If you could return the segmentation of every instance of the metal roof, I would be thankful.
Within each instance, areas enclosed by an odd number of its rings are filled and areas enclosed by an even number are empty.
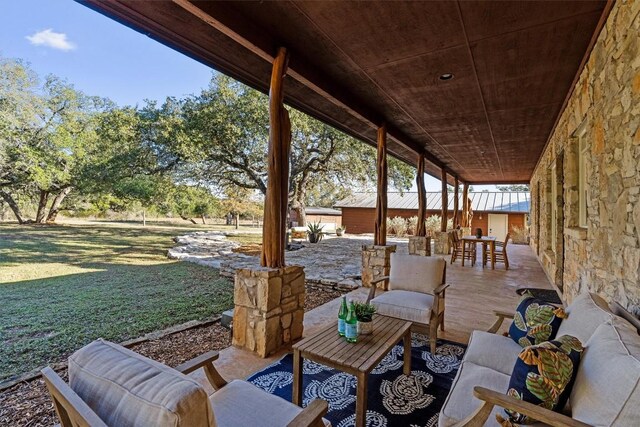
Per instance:
[[[530,192],[470,192],[471,206],[474,212],[528,213],[530,208]],[[401,209],[418,210],[418,194],[415,192],[410,192],[400,193],[395,192],[387,194],[388,205],[388,209]],[[338,208],[375,208],[376,204],[376,193],[355,193],[355,194],[342,200],[334,205]],[[442,196],[441,192],[427,192],[427,210],[441,210],[442,202]],[[448,203],[448,210],[453,211],[453,194],[449,192]],[[459,194],[459,208],[462,209],[462,194]]]
[[[306,207],[304,212],[308,215],[317,215],[334,216],[338,216],[342,214],[341,210],[323,207]]]

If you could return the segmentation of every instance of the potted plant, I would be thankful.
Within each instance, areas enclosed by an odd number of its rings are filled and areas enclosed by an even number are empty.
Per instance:
[[[346,231],[346,227],[342,226],[340,226],[336,228],[336,235],[339,236],[343,236],[343,235]]]
[[[355,302],[355,309],[356,317],[358,321],[357,326],[359,336],[360,335],[367,335],[372,333],[372,320],[373,316],[376,312],[375,306],[365,303],[359,302]]]
[[[316,223],[312,223],[308,224],[307,235],[308,235],[308,239],[310,243],[316,243],[322,240],[323,234],[322,229],[323,231],[324,226],[321,226],[319,221]]]

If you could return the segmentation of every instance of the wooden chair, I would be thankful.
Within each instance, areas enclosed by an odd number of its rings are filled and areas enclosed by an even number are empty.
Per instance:
[[[237,380],[227,383],[220,375],[212,363],[218,358],[218,352],[213,351],[205,353],[173,369],[135,353],[118,345],[101,340],[96,340],[77,352],[69,358],[69,384],[63,381],[49,366],[42,370],[42,374],[53,401],[56,412],[62,427],[124,425],[185,426],[190,427],[216,425],[220,427],[230,426],[237,427],[249,425],[300,427],[325,427],[324,417],[329,406],[325,400],[315,400],[302,409],[245,381]],[[204,369],[207,379],[216,391],[210,397],[195,380],[185,375],[200,369]]]
[[[501,262],[505,264],[506,271],[509,269],[509,262],[507,252],[506,250],[508,242],[510,238],[510,233],[508,233],[505,238],[505,242],[497,241],[495,243],[495,257],[496,263]],[[489,256],[488,251],[484,250],[483,253],[483,265],[486,265]]]
[[[463,255],[463,245],[467,245],[466,250],[464,252],[465,260],[469,260],[474,267],[477,257],[477,255],[475,243],[466,241],[460,238],[457,231],[449,231],[449,239],[452,250],[451,259],[450,264],[453,264],[457,259]]]
[[[420,329],[428,328],[431,352],[435,355],[438,326],[444,332],[445,290],[449,285],[445,284],[446,278],[446,260],[442,258],[405,255],[391,253],[390,275],[372,281],[372,286],[367,301],[375,306],[378,314],[402,319],[410,322]],[[388,291],[376,297],[375,295],[377,284],[388,280]]]

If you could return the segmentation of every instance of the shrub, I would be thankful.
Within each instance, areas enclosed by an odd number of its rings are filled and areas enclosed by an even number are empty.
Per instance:
[[[407,233],[407,223],[405,219],[398,216],[393,218],[390,222],[390,226],[388,230],[390,233],[394,234],[398,237],[404,237]]]
[[[425,227],[428,235],[433,236],[434,232],[439,232],[441,229],[441,215],[433,215],[426,218]],[[447,222],[447,228],[448,230],[453,228],[453,219],[449,219]]]
[[[417,216],[413,216],[407,220],[407,232],[412,235],[415,235],[417,230],[418,221],[418,217]]]

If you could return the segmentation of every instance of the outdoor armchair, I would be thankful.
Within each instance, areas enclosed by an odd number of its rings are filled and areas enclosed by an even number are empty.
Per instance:
[[[322,418],[328,409],[327,402],[320,400],[312,401],[304,410],[245,381],[235,380],[228,383],[219,375],[212,362],[218,358],[218,352],[208,352],[174,369],[140,355],[121,346],[99,339],[82,348],[69,358],[69,384],[65,383],[51,368],[47,367],[42,372],[47,387],[52,397],[55,409],[62,427],[89,426],[137,426],[236,427],[254,425],[280,427],[323,427],[330,424]],[[208,380],[216,391],[210,397],[197,380],[185,375],[203,367]]]
[[[374,280],[367,301],[374,305],[379,314],[402,319],[408,321],[419,327],[428,327],[431,351],[435,355],[438,325],[444,331],[445,291],[449,285],[445,284],[446,276],[446,262],[443,258],[411,255],[404,255],[392,253],[390,261],[390,275]],[[388,291],[376,297],[375,295],[377,284],[388,280]]]

